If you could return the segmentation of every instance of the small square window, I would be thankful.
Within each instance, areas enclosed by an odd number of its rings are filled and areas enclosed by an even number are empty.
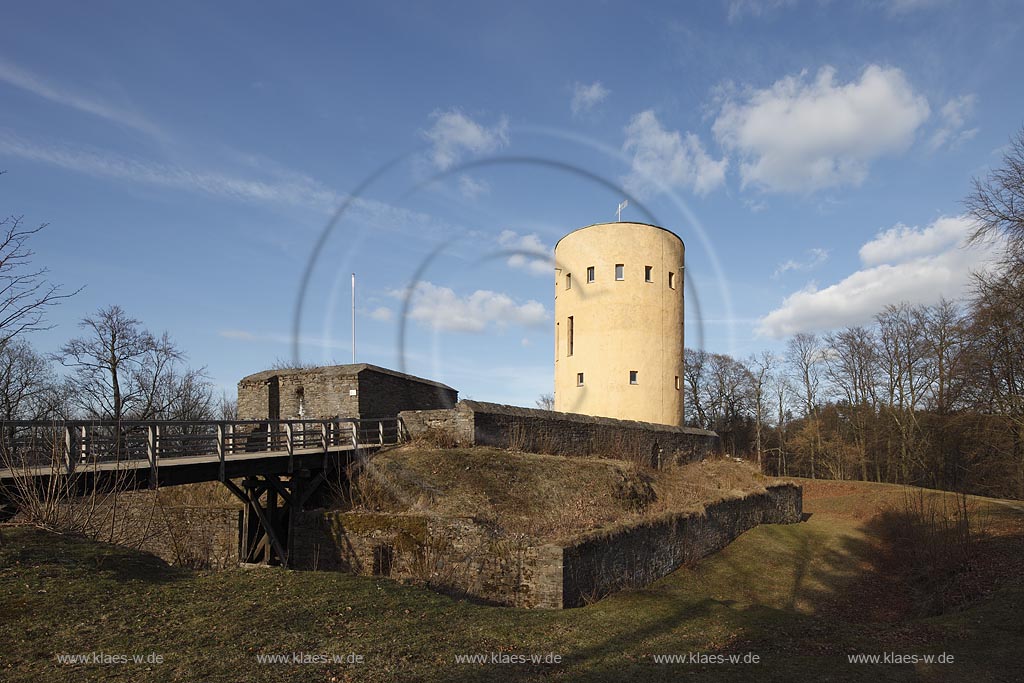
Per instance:
[[[615,278],[618,282],[624,280],[624,264],[615,264]]]
[[[638,384],[638,371],[632,370],[629,373],[629,378],[630,384],[634,385]]]
[[[577,373],[577,386],[583,386],[584,384],[584,373]]]
[[[653,282],[653,274],[652,276],[653,266],[645,266],[645,282]]]
[[[595,281],[595,266],[591,266],[587,268],[587,279],[588,283]]]
[[[675,376],[675,389],[680,391],[681,387],[681,383],[680,378],[679,376]]]
[[[675,279],[674,277],[675,273],[669,271],[668,276],[668,284],[670,288],[674,289],[675,287]]]
[[[565,289],[567,290],[571,289],[572,284],[571,277],[571,273],[567,273],[569,274],[566,274],[565,283]]]

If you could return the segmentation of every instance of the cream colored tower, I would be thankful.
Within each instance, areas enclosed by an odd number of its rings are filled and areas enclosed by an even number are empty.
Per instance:
[[[654,225],[625,222],[594,224],[566,234],[555,246],[556,285],[555,304],[555,410],[672,425],[683,425],[683,294],[684,244],[676,234]]]

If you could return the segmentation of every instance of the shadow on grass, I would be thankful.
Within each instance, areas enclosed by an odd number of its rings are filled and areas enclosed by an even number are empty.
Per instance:
[[[190,577],[194,574],[189,570],[168,565],[165,561],[149,553],[121,546],[94,541],[78,534],[58,533],[27,526],[8,526],[0,529],[0,567],[23,567],[43,571],[58,569],[63,572],[109,578],[119,582],[132,581],[148,583],[165,583]]]

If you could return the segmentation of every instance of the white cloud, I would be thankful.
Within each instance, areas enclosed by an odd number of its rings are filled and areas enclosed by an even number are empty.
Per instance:
[[[635,115],[625,129],[626,140],[623,146],[624,151],[632,154],[631,172],[625,179],[626,187],[637,194],[648,196],[653,193],[660,185],[690,189],[703,196],[723,183],[728,159],[714,160],[706,153],[700,140],[695,134],[688,132],[684,137],[677,131],[666,130],[651,109]]]
[[[474,199],[479,196],[490,192],[490,185],[486,181],[477,179],[465,174],[461,174],[458,179],[458,185],[460,193],[467,199]]]
[[[0,59],[0,81],[32,93],[40,97],[140,131],[155,137],[163,137],[164,133],[158,126],[137,112],[73,92],[48,82],[29,71],[4,60]]]
[[[104,150],[74,146],[39,144],[0,130],[0,156],[9,155],[35,162],[47,164],[93,177],[147,185],[253,204],[285,204],[320,213],[326,213],[337,209],[345,198],[319,181],[304,174],[282,168],[266,160],[246,159],[246,166],[264,177],[252,177],[202,169],[195,169],[124,156]],[[453,226],[430,215],[372,199],[356,198],[349,204],[348,216],[352,223],[370,231],[389,231],[417,237],[451,234]]]
[[[886,263],[893,264],[937,253],[959,244],[971,228],[971,224],[963,215],[954,217],[941,217],[923,229],[899,224],[887,230],[879,232],[876,237],[862,246],[859,251],[860,260],[867,267]]]
[[[610,92],[600,81],[596,81],[588,85],[576,82],[573,86],[573,94],[570,106],[572,114],[575,116],[591,110],[607,98]]]
[[[790,7],[796,4],[798,0],[728,0],[727,5],[729,23],[735,22],[743,18],[744,14],[754,17],[759,17],[772,11],[785,7]]]
[[[503,230],[498,237],[498,242],[501,247],[509,251],[520,252],[511,254],[507,260],[508,265],[515,268],[524,268],[533,274],[549,276],[553,274],[554,267],[553,254],[553,248],[546,245],[542,242],[539,236],[533,233],[522,235],[510,230]]]
[[[416,286],[411,299],[409,317],[438,330],[481,333],[493,325],[502,328],[512,324],[530,327],[547,325],[549,315],[543,304],[534,300],[518,303],[506,294],[485,290],[478,290],[462,298],[451,289],[423,281]],[[406,292],[396,291],[391,293],[398,298],[404,298]]]
[[[465,153],[480,154],[494,151],[508,144],[508,120],[503,117],[493,127],[486,127],[468,117],[457,108],[446,111],[436,111],[431,114],[433,125],[421,134],[433,145],[429,156],[432,163],[440,170],[445,170],[455,165]]]
[[[974,137],[978,133],[978,128],[965,129],[966,121],[973,115],[976,99],[972,93],[951,99],[940,110],[940,125],[930,138],[928,144],[929,148],[935,150],[948,144],[949,148],[954,148]]]
[[[769,191],[802,192],[843,185],[857,185],[865,179],[871,162],[882,156],[903,151],[911,145],[917,131],[931,113],[927,100],[916,93],[898,68],[869,65],[855,82],[837,84],[835,69],[824,66],[811,81],[806,72],[784,78],[765,89],[748,91],[740,97],[727,96],[713,125],[714,134],[722,146],[743,156],[740,171],[743,186],[752,185]]]
[[[381,306],[376,308],[370,312],[369,317],[375,321],[388,322],[392,320],[393,316],[393,312],[390,308]]]
[[[884,0],[886,6],[889,12],[893,14],[908,14],[920,10],[930,9],[947,4],[949,0]]]
[[[813,248],[807,251],[807,259],[802,261],[791,259],[786,261],[778,266],[772,275],[773,279],[789,271],[804,271],[813,269],[821,265],[826,262],[829,256],[829,250],[821,248]]]
[[[966,247],[965,241],[973,227],[966,216],[940,218],[925,228],[911,228],[901,225],[880,233],[860,249],[860,256],[864,267],[837,283],[820,290],[813,284],[787,297],[779,307],[760,319],[757,332],[777,339],[800,332],[826,330],[867,323],[887,305],[903,302],[914,304],[934,304],[942,298],[955,299],[965,294],[970,285],[972,272],[992,269],[999,251],[998,245],[988,244]]]
[[[196,170],[132,158],[102,150],[62,145],[40,145],[14,135],[0,133],[0,153],[55,166],[93,176],[105,177],[166,187],[196,191],[217,196],[242,200],[270,201],[324,208],[335,206],[340,199],[334,192],[309,177],[293,173],[266,180],[238,177],[216,172]]]

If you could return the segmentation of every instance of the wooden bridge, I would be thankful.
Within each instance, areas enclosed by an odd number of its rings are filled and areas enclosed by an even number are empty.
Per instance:
[[[287,565],[292,552],[291,510],[301,510],[312,496],[333,474],[344,478],[350,465],[364,455],[404,440],[404,427],[397,418],[334,420],[126,421],[0,422],[0,494],[16,503],[19,496],[31,492],[73,498],[97,490],[152,488],[210,481],[221,481],[243,504],[240,556],[246,561]]]

